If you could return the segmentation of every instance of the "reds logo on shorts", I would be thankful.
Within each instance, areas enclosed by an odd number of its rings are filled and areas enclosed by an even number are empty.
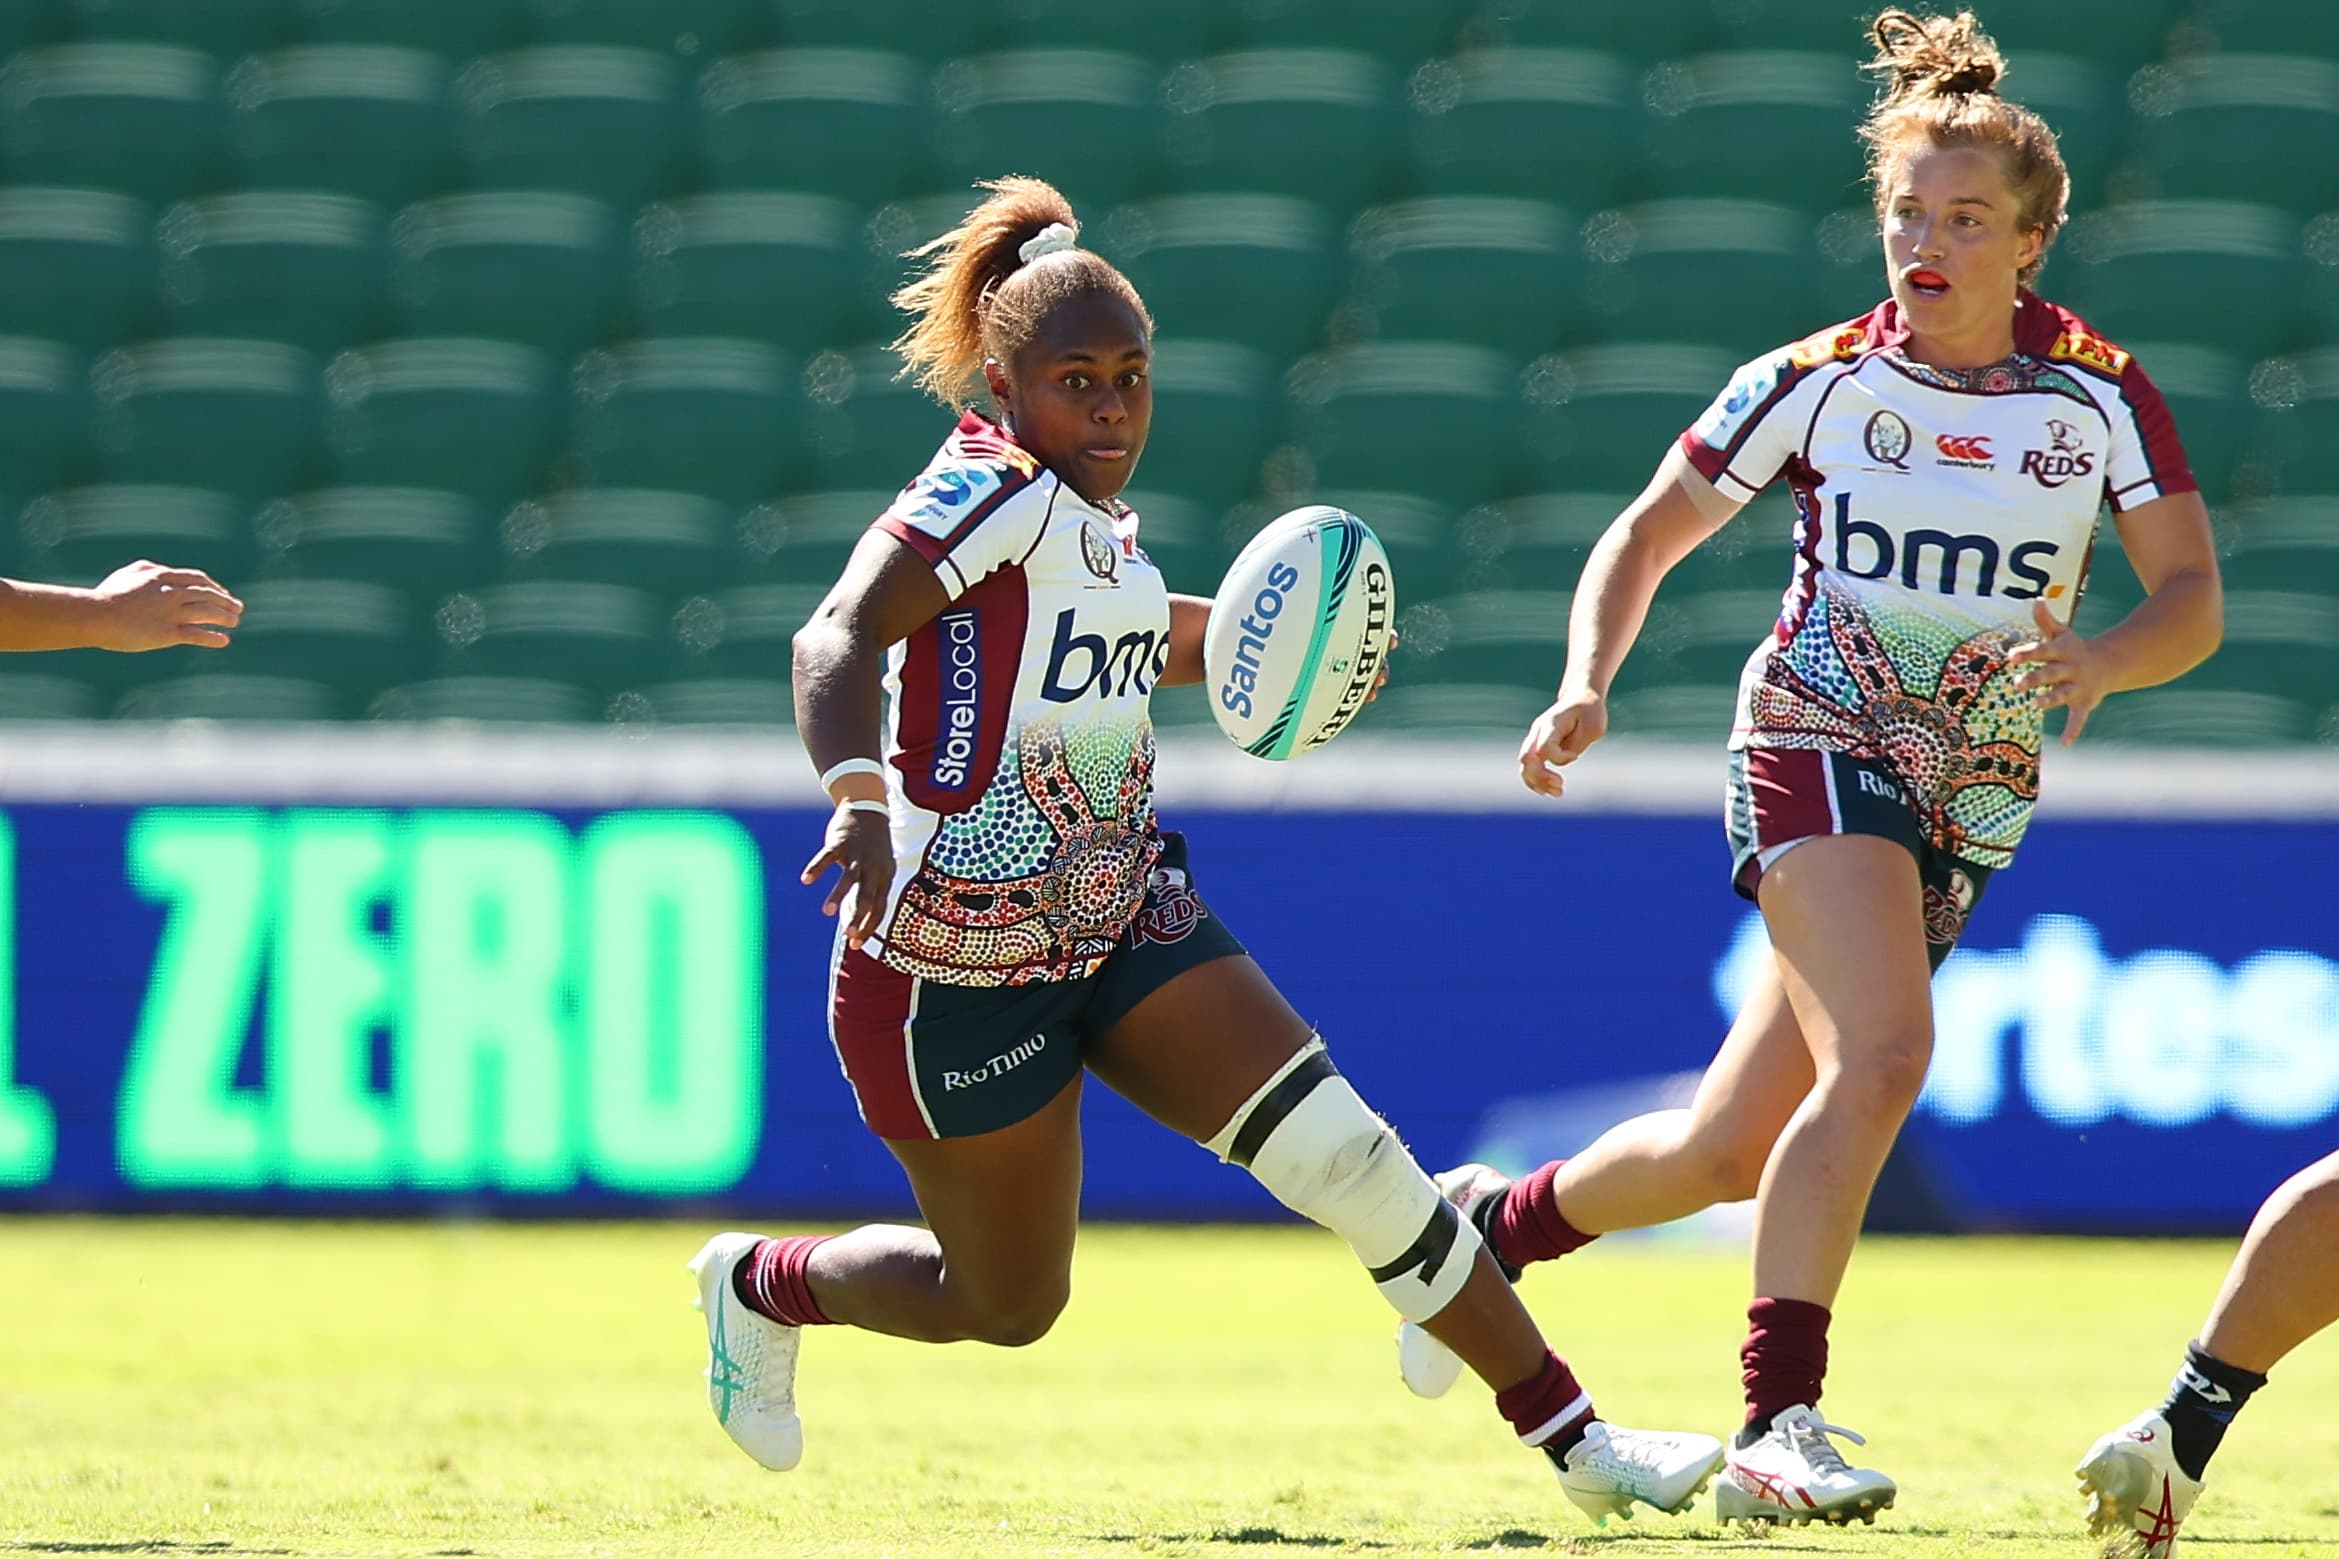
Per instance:
[[[1924,891],[1924,915],[1927,939],[1935,944],[1954,945],[1960,938],[1975,897],[1973,882],[1963,870],[1952,870],[1947,891],[1929,884]]]
[[[1188,884],[1187,874],[1179,868],[1164,868],[1152,872],[1150,890],[1127,936],[1130,947],[1149,943],[1171,944],[1184,940],[1209,912]]]

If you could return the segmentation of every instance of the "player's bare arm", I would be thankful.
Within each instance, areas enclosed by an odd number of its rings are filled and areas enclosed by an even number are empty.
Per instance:
[[[115,571],[93,588],[0,579],[0,651],[27,652],[82,648],[140,652],[182,645],[224,649],[241,618],[244,604],[205,572],[140,560]]]

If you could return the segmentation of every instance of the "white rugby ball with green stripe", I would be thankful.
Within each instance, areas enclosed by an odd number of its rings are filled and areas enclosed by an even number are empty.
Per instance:
[[[1284,760],[1305,754],[1335,737],[1364,705],[1382,669],[1395,616],[1393,578],[1384,547],[1364,521],[1335,507],[1313,506],[1288,512],[1267,524],[1234,560],[1216,594],[1204,646],[1208,698],[1218,726],[1237,745],[1258,758]]]

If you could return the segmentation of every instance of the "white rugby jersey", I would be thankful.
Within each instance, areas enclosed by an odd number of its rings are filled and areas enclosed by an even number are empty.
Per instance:
[[[1983,866],[2003,866],[2019,841],[2035,803],[2044,712],[2013,686],[2006,653],[2035,634],[2031,602],[2042,597],[2067,622],[2084,584],[2102,504],[2123,509],[2196,488],[2164,401],[2131,357],[2065,310],[2023,291],[2017,310],[2015,355],[1980,370],[1938,370],[1906,358],[1907,329],[1896,302],[1747,364],[1680,441],[1689,459],[1724,495],[1745,502],[1776,479],[1789,484],[1797,509],[1793,571],[1774,633],[1755,649],[1743,673],[1731,746],[1820,748],[1883,761],[1899,778],[1938,847]]]
[[[1090,506],[994,423],[968,411],[923,472],[874,523],[928,560],[951,600],[937,617],[887,653],[884,756],[896,872],[887,909],[869,949],[897,970],[951,985],[1006,985],[1080,978],[1092,973],[1135,917],[1160,848],[1150,797],[1154,750],[1148,699],[1169,658],[1169,599],[1160,573],[1136,545],[1138,517],[1122,505]]]

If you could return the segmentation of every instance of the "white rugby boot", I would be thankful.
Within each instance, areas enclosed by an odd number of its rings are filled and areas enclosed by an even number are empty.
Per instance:
[[[1855,1518],[1872,1525],[1878,1512],[1893,1506],[1897,1491],[1894,1481],[1878,1470],[1849,1467],[1829,1437],[1839,1436],[1861,1446],[1862,1436],[1824,1421],[1810,1405],[1795,1405],[1776,1414],[1768,1431],[1751,1446],[1728,1450],[1726,1475],[1717,1486],[1717,1518],[1722,1522],[1805,1523],[1816,1519],[1839,1525]]]
[[[1630,1429],[1595,1420],[1563,1459],[1554,1458],[1564,1495],[1598,1523],[1613,1515],[1629,1519],[1636,1501],[1668,1514],[1681,1512],[1702,1492],[1726,1460],[1722,1442],[1708,1435]]]
[[[703,1313],[708,1333],[709,1359],[707,1374],[710,1406],[728,1436],[754,1460],[771,1471],[788,1471],[800,1462],[803,1447],[802,1426],[792,1397],[801,1328],[780,1324],[746,1307],[733,1288],[733,1271],[762,1238],[752,1233],[726,1232],[710,1238],[688,1265],[700,1292],[693,1306]]]
[[[1402,1321],[1396,1331],[1400,1376],[1411,1393],[1424,1398],[1439,1398],[1452,1388],[1465,1367],[1457,1355],[1414,1322]],[[1495,1202],[1509,1187],[1512,1181],[1484,1164],[1471,1163],[1446,1171],[1435,1179],[1441,1195],[1478,1228],[1483,1240],[1486,1233],[1485,1217]],[[1504,1276],[1515,1284],[1520,1272],[1495,1252],[1491,1240],[1484,1241]]]
[[[2170,1559],[2177,1549],[2178,1530],[2199,1497],[2204,1485],[2186,1475],[2174,1458],[2170,1428],[2160,1412],[2152,1410],[2096,1441],[2074,1471],[2087,1502],[2088,1528],[2099,1537],[2133,1531],[2138,1559]]]

